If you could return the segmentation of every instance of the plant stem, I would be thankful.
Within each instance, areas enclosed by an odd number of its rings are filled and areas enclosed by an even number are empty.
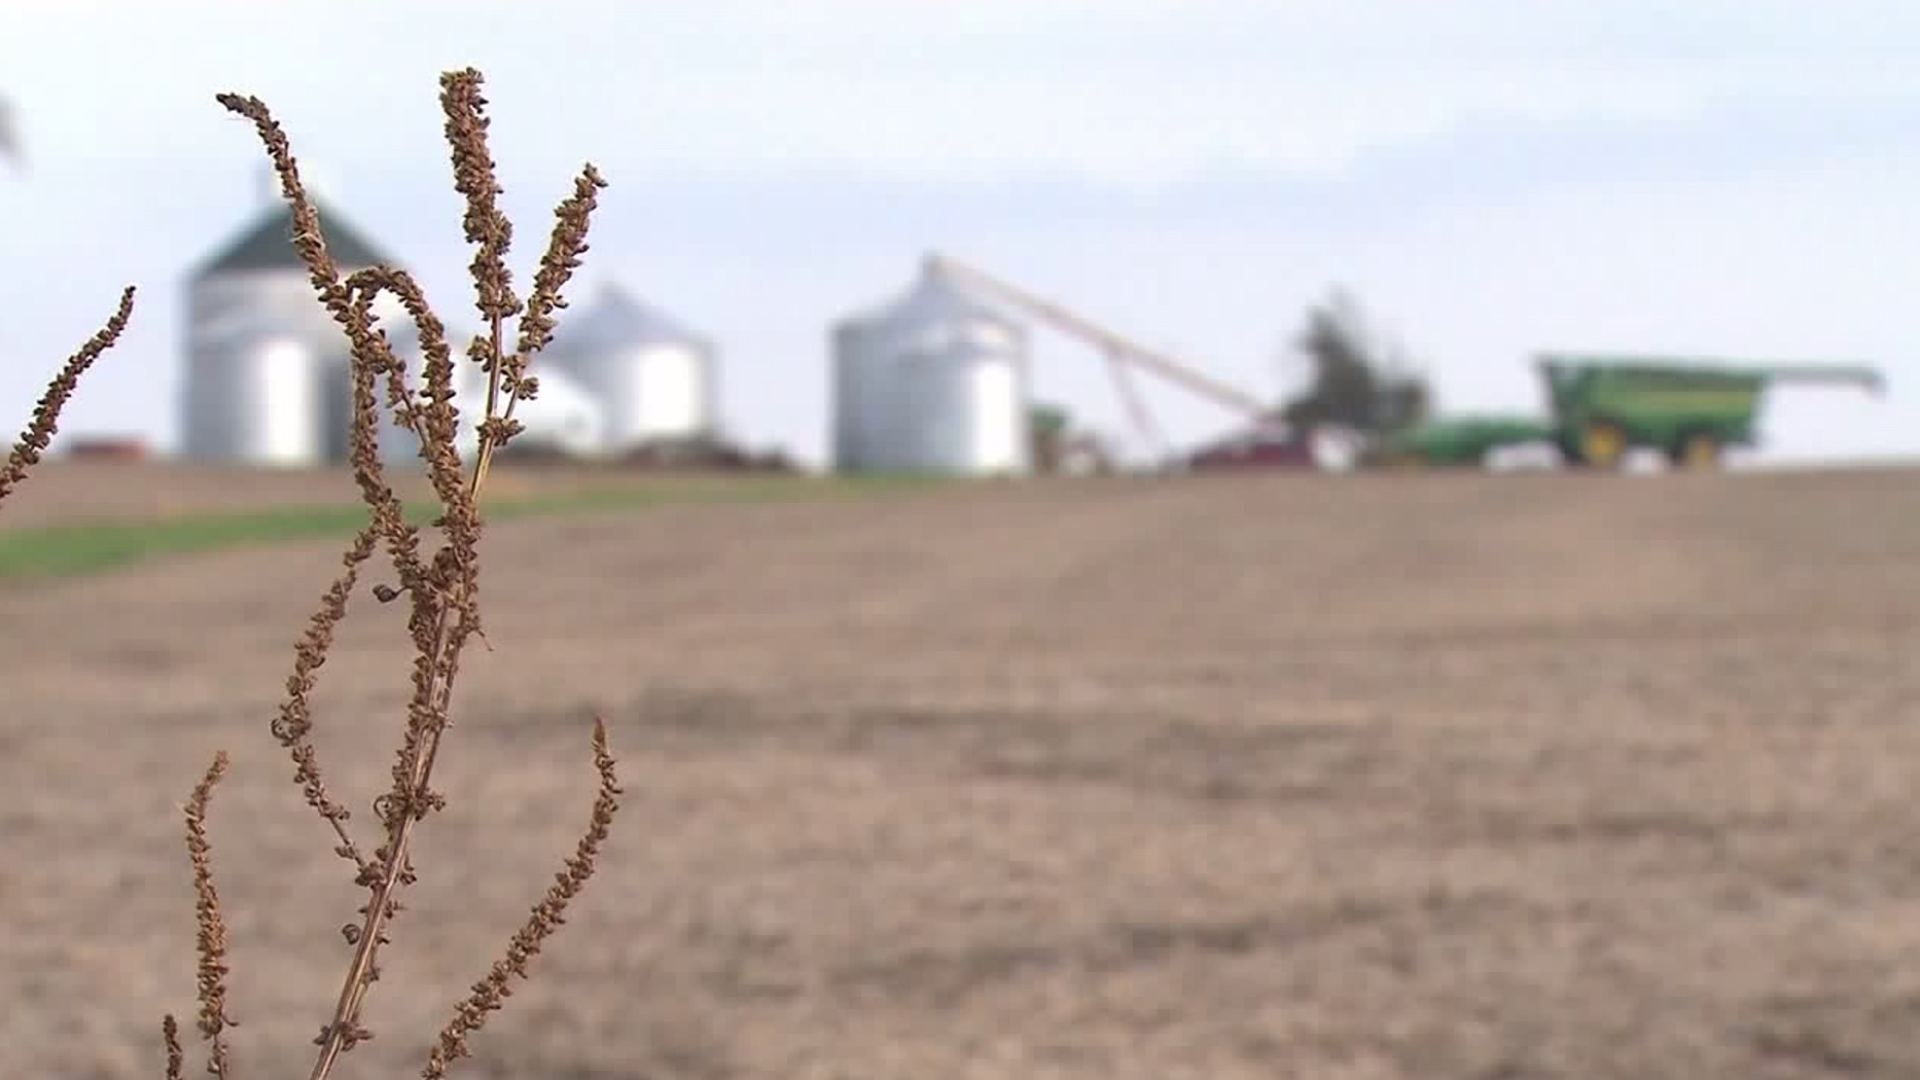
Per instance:
[[[410,763],[408,796],[388,834],[387,850],[362,923],[359,938],[309,1080],[326,1080],[357,1026],[360,1011],[371,986],[374,962],[407,859],[414,828],[420,819],[415,806],[427,794],[440,740],[449,716],[458,655],[448,655],[453,648],[456,610],[464,623],[470,579],[463,573],[437,609],[430,656],[433,665],[427,695],[436,723],[421,731]],[[475,467],[467,485],[467,502],[477,521],[481,495],[495,447],[491,431],[480,431]],[[498,408],[504,335],[501,316],[494,314],[490,327],[493,361],[489,374],[485,418],[493,418]],[[505,411],[510,413],[517,396],[510,396]]]

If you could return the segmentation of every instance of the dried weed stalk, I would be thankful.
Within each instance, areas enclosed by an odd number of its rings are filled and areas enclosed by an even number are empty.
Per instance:
[[[292,239],[320,302],[345,332],[351,347],[352,413],[349,457],[369,521],[344,552],[342,575],[328,587],[296,650],[287,696],[270,730],[294,763],[294,781],[333,834],[334,852],[348,863],[368,898],[341,933],[352,950],[330,1017],[320,1030],[310,1080],[323,1080],[346,1052],[373,1035],[360,1020],[403,889],[417,880],[409,852],[416,826],[446,802],[430,785],[464,646],[479,635],[481,500],[493,456],[521,432],[514,407],[539,391],[530,361],[551,339],[555,312],[567,307],[562,291],[579,265],[598,191],[606,184],[589,163],[559,206],[549,244],[524,302],[516,295],[506,261],[513,229],[500,210],[480,73],[469,68],[441,76],[441,99],[456,188],[465,198],[464,234],[477,250],[470,271],[486,329],[469,343],[464,355],[485,372],[487,389],[470,470],[462,459],[452,351],[442,325],[413,278],[385,265],[343,277],[326,249],[317,212],[304,190],[290,143],[264,102],[255,97],[221,93],[219,103],[252,123],[271,160],[293,217]],[[414,656],[411,697],[389,789],[373,801],[378,843],[369,851],[353,835],[350,810],[329,794],[312,740],[311,694],[365,563],[384,546],[398,583],[376,585],[372,592],[383,603],[407,597]],[[603,722],[596,720],[591,743],[599,784],[586,833],[528,919],[439,1033],[421,1075],[434,1080],[468,1052],[467,1040],[502,1003],[590,877],[618,806],[619,788]],[[206,821],[211,795],[229,763],[222,751],[193,791],[186,808],[187,841],[197,899],[199,1031],[208,1048],[210,1074],[229,1076],[226,931],[214,882]],[[395,424],[416,434],[439,507],[440,547],[423,555],[421,530],[406,521],[400,499],[385,479],[378,438],[383,396]],[[2,500],[38,461],[81,374],[118,338],[132,312],[131,287],[106,327],[73,356],[50,388],[0,476]],[[393,293],[415,324],[424,359],[418,388],[413,387],[372,310],[381,292]],[[179,1080],[185,1063],[176,1020],[169,1014],[162,1024],[168,1080]],[[507,324],[518,318],[518,338],[510,339]]]
[[[117,309],[101,329],[70,357],[37,404],[32,419],[9,454],[4,469],[0,469],[0,502],[13,492],[39,461],[55,435],[60,414],[86,371],[118,340],[131,318],[135,294],[134,286],[123,290]]]
[[[199,955],[198,974],[198,996],[201,1006],[199,1031],[211,1049],[207,1072],[222,1078],[230,1074],[228,1045],[224,1036],[225,1028],[239,1026],[226,1014],[226,935],[217,891],[213,878],[210,843],[206,829],[206,817],[214,788],[226,774],[229,760],[225,751],[217,753],[204,777],[193,790],[186,807],[186,840],[196,895],[197,950]],[[173,1022],[170,1016],[163,1020],[163,1027]]]

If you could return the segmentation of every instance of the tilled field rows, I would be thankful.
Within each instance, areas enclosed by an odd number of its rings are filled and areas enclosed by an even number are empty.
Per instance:
[[[707,506],[500,526],[488,534],[490,652],[471,652],[442,784],[454,804],[422,830],[421,883],[373,1002],[378,1039],[349,1058],[349,1076],[405,1069],[570,848],[590,797],[585,720],[604,710],[630,782],[616,842],[578,915],[477,1047],[470,1075],[568,1077],[1543,1077],[1724,1078],[1910,1075],[1920,1064],[1920,811],[1914,632],[1920,621],[1920,479],[1892,474],[1734,478],[1352,478],[1085,484],[834,505]],[[309,546],[182,561],[76,583],[0,592],[0,615],[16,630],[1,661],[0,816],[19,872],[0,877],[0,907],[15,929],[0,955],[0,1043],[20,1074],[153,1076],[158,1012],[191,1009],[191,906],[176,805],[215,747],[237,755],[215,807],[216,852],[233,921],[237,1037],[250,1075],[296,1069],[346,957],[335,929],[358,903],[266,734],[295,636],[338,556]],[[382,786],[407,672],[396,611],[367,601],[324,672],[319,733],[337,791],[365,799]]]

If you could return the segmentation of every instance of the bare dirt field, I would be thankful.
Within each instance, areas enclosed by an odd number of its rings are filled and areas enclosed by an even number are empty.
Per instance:
[[[1735,477],[1285,478],[1069,485],[832,504],[697,506],[500,525],[487,536],[491,652],[471,651],[441,774],[452,806],[423,826],[420,876],[368,1014],[379,1037],[347,1058],[340,1076],[403,1076],[571,849],[590,804],[589,714],[604,710],[625,770],[627,799],[601,873],[527,985],[478,1039],[464,1075],[562,1080],[1377,1077],[1687,1080],[1915,1076],[1920,1058],[1920,474]],[[215,855],[231,924],[238,1066],[245,1077],[301,1075],[348,952],[337,931],[361,900],[267,733],[296,636],[338,557],[326,543],[173,561],[82,581],[0,587],[0,831],[9,849],[0,883],[0,1053],[10,1076],[157,1077],[161,1011],[193,1012],[192,899],[178,806],[215,748],[236,759],[213,808]],[[408,677],[397,611],[366,601],[323,672],[317,733],[337,795],[382,791]]]

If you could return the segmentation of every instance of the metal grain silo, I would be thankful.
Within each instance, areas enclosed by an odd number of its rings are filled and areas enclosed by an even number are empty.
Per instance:
[[[1025,329],[928,265],[908,294],[875,312],[843,320],[833,328],[834,372],[834,447],[836,468],[846,471],[919,472],[957,475],[1023,474],[1029,470],[1027,339]]]
[[[717,358],[714,345],[613,283],[603,284],[591,302],[561,317],[553,342],[537,363],[543,369],[542,380],[557,373],[564,375],[598,402],[604,418],[607,454],[621,454],[649,444],[679,442],[710,436],[716,428]]]
[[[884,350],[875,346],[883,329],[852,318],[835,325],[831,331],[831,461],[838,472],[878,471],[879,443],[885,436],[887,390],[883,379],[890,369]]]
[[[191,272],[187,288],[184,350],[186,366],[181,395],[184,454],[191,458],[246,464],[317,465],[344,450],[344,428],[337,432],[347,390],[342,332],[314,294],[306,269],[291,244],[292,210],[280,204],[268,210]],[[327,247],[343,273],[391,261],[316,196]],[[390,315],[398,305],[384,296],[376,310]],[[303,364],[304,377],[294,373]]]
[[[323,459],[322,387],[316,376],[316,358],[309,344],[269,318],[232,319],[194,338],[193,369],[197,392],[188,397],[188,453],[201,459],[273,466],[311,466]]]

